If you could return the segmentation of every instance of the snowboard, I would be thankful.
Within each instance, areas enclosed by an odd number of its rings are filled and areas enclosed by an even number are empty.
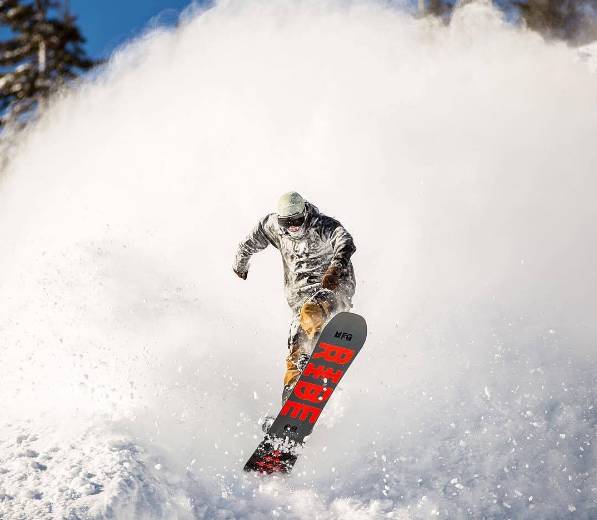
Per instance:
[[[341,312],[333,317],[324,327],[307,364],[289,397],[284,404],[265,437],[244,466],[244,471],[269,474],[276,473],[286,474],[291,471],[298,457],[300,448],[306,436],[310,435],[322,411],[349,367],[364,344],[367,332],[366,322],[360,315],[348,312]]]

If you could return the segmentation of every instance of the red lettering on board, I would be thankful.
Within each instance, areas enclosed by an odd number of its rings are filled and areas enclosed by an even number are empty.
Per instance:
[[[295,401],[287,400],[280,413],[283,417],[289,414],[291,418],[297,418],[302,421],[306,421],[308,418],[310,423],[314,424],[319,416],[321,411],[319,408],[303,404]]]
[[[317,384],[304,381],[299,381],[294,388],[294,394],[299,398],[303,400],[313,402],[315,403],[327,401],[334,390]]]
[[[319,346],[321,350],[313,353],[312,358],[316,359],[321,358],[326,361],[338,364],[347,364],[352,360],[355,354],[353,350],[343,347],[341,347],[323,342],[321,342]]]
[[[304,371],[304,375],[312,377],[318,379],[326,379],[330,380],[335,383],[338,384],[344,373],[344,371],[340,370],[335,370],[331,368],[324,365],[316,365],[312,363],[308,363]]]

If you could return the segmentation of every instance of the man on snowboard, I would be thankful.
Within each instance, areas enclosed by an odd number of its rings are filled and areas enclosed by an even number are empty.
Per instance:
[[[307,362],[320,332],[325,324],[334,314],[351,308],[351,300],[355,290],[355,276],[350,258],[356,249],[352,237],[338,221],[321,213],[315,206],[306,201],[297,192],[290,192],[281,196],[278,203],[278,212],[269,214],[260,220],[249,236],[239,245],[233,268],[234,272],[243,280],[247,278],[250,257],[270,244],[280,251],[284,268],[285,293],[293,314],[288,341],[288,352],[282,397],[283,403],[289,396]]]

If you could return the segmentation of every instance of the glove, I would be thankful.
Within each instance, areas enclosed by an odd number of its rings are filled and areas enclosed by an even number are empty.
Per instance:
[[[338,286],[340,281],[341,268],[334,266],[330,266],[326,271],[323,276],[322,280],[322,284],[323,288],[331,290],[335,290]]]
[[[236,275],[240,278],[244,280],[246,280],[247,279],[248,271],[240,271],[233,267],[233,270]]]

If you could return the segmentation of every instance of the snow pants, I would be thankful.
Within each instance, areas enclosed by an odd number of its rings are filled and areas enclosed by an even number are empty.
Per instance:
[[[283,401],[287,397],[302,373],[313,350],[318,337],[325,324],[336,314],[351,309],[351,298],[339,292],[337,293],[327,289],[320,289],[303,303],[295,312],[291,323],[288,341],[288,354],[286,360],[286,371],[284,377],[284,384]]]

